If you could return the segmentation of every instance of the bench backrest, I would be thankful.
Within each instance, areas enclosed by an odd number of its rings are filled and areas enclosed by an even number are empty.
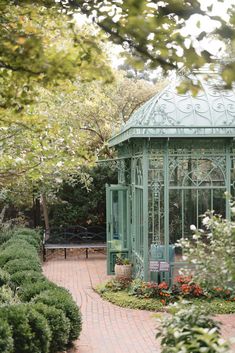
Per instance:
[[[61,228],[54,229],[51,231],[50,236],[46,241],[47,244],[79,244],[100,243],[105,243],[106,241],[106,231],[105,227],[99,226],[90,226],[86,228],[87,227],[77,226],[72,226],[65,229],[59,229]]]

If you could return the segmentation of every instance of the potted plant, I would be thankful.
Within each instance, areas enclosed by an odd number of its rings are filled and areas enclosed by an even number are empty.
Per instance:
[[[118,279],[131,279],[132,275],[132,265],[129,259],[127,258],[123,258],[118,254],[116,257],[116,261],[114,270],[115,272],[115,277]]]

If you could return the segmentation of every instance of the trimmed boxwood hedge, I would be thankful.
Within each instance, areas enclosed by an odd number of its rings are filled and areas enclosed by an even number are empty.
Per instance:
[[[44,281],[38,281],[34,283],[24,283],[24,286],[20,287],[18,291],[18,295],[22,302],[29,302],[33,297],[42,292],[46,290],[51,289],[58,288],[58,286],[52,282],[48,281],[50,280],[45,279]]]
[[[16,286],[20,286],[29,283],[35,283],[39,281],[44,281],[45,279],[44,275],[41,273],[37,271],[31,270],[27,270],[23,271],[18,271],[13,274],[12,273],[11,280]]]
[[[0,245],[4,244],[7,241],[15,234],[14,231],[15,230],[9,229],[3,229],[5,230],[1,230],[0,233]]]
[[[53,306],[51,307],[46,305],[42,303],[36,303],[33,307],[46,318],[51,331],[51,336],[50,353],[60,352],[65,350],[69,339],[70,326],[70,322],[68,318],[67,318],[62,310],[58,309]]]
[[[51,334],[49,326],[45,317],[32,308],[33,306],[22,304],[12,305],[6,306],[1,308],[0,314],[0,318],[6,321],[10,326],[12,330],[14,343],[14,352],[21,353],[48,353],[49,346],[51,338]]]
[[[81,330],[81,316],[80,311],[69,292],[64,288],[60,287],[46,279],[42,272],[41,264],[39,256],[42,242],[42,238],[39,233],[29,229],[16,229],[12,234],[5,237],[5,241],[0,247],[0,290],[2,290],[2,307],[0,311],[0,353],[53,353],[64,350],[73,340],[78,338]]]
[[[3,353],[13,353],[14,351],[14,343],[12,333],[12,329],[11,327],[5,319],[0,318],[0,352]]]
[[[38,303],[43,303],[49,306],[53,306],[58,309],[61,309],[69,320],[71,325],[69,335],[69,343],[79,337],[81,330],[81,315],[79,309],[76,304],[73,300],[71,294],[59,288],[54,289],[50,289],[42,292],[33,298],[33,302]]]
[[[2,268],[10,274],[14,274],[15,272],[19,272],[19,268],[20,270],[21,271],[27,271],[31,270],[36,271],[41,273],[42,271],[41,265],[37,262],[39,261],[31,261],[28,259],[15,259],[7,262]]]
[[[6,271],[0,268],[0,287],[9,283],[10,282],[10,278],[11,278],[9,273]]]
[[[36,249],[31,245],[26,243],[23,245],[25,246],[21,247],[22,244],[16,242],[15,244],[12,244],[8,247],[1,251],[0,256],[0,267],[3,267],[8,261],[16,259],[24,259],[22,258],[29,259],[35,262],[35,258],[36,260],[38,256]]]

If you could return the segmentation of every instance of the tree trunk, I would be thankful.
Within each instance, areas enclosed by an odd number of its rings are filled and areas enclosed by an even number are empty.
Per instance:
[[[44,220],[45,226],[45,236],[46,240],[49,239],[50,233],[49,218],[48,214],[47,199],[45,194],[43,194],[45,193],[41,194],[41,203],[43,211]]]
[[[38,197],[33,197],[33,222],[34,228],[36,228],[40,226],[41,224],[41,215],[40,198]]]

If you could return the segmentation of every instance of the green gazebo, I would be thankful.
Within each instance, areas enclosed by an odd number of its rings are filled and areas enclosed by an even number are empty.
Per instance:
[[[217,88],[217,78],[206,83],[201,74],[196,74],[202,88],[195,98],[190,92],[179,95],[176,88],[178,84],[177,80],[147,102],[133,114],[129,120],[122,128],[120,132],[110,139],[109,145],[117,150],[118,155],[116,162],[118,169],[118,185],[107,185],[107,234],[108,256],[107,266],[109,274],[113,273],[115,259],[118,252],[133,261],[134,276],[146,280],[171,279],[177,269],[182,266],[182,255],[175,245],[178,239],[192,236],[191,224],[201,228],[201,220],[200,215],[209,209],[228,217],[230,214],[229,201],[225,196],[225,191],[233,195],[235,186],[234,162],[235,158],[235,91]]]

